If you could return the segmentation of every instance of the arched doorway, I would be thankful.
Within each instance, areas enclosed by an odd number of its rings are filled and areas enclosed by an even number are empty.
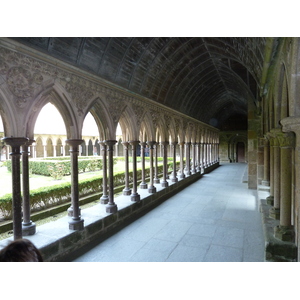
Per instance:
[[[245,144],[242,142],[238,142],[236,145],[236,152],[237,162],[245,162]]]

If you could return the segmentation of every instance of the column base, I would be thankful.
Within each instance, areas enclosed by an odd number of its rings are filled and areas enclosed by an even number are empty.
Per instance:
[[[77,220],[73,219],[69,221],[69,229],[71,230],[75,230],[80,231],[78,230],[83,230],[84,226],[84,221],[83,219],[79,219]]]
[[[107,204],[109,200],[109,199],[108,195],[103,195],[100,199],[100,203],[103,204]]]
[[[185,178],[185,174],[183,172],[181,175],[180,173],[178,177],[181,179],[184,179]]]
[[[31,221],[29,222],[31,223],[26,224],[22,223],[22,234],[23,236],[27,236],[34,235],[36,232],[36,224]]]
[[[275,219],[275,220],[279,220],[280,218],[280,210],[281,209],[272,207],[269,211],[269,217]]]
[[[128,189],[124,188],[123,191],[123,195],[131,195],[131,189]]]
[[[118,209],[116,204],[108,204],[106,207],[106,213],[115,213],[119,210]]]
[[[155,193],[156,191],[156,187],[155,186],[151,186],[148,188],[148,192],[151,193]]]
[[[280,241],[290,242],[294,242],[295,238],[295,234],[294,230],[292,226],[283,226],[279,225],[274,228],[274,234],[275,238],[282,240]]]
[[[264,186],[270,186],[270,181],[264,180],[262,180],[261,184]]]
[[[161,182],[161,186],[164,187],[168,187],[169,185],[170,184],[166,181],[162,181],[164,182]]]
[[[274,205],[274,196],[268,196],[266,199],[268,205],[274,206],[272,205]]]
[[[147,189],[148,187],[147,183],[141,183],[140,185],[140,189]]]
[[[68,208],[67,213],[68,211],[68,217],[73,217],[73,207],[71,206],[72,207]],[[79,207],[79,217],[81,214],[81,210]]]
[[[172,177],[171,182],[176,182],[174,183],[178,182],[178,178],[173,178]]]
[[[156,178],[152,181],[155,183],[160,183],[160,179],[158,178]]]
[[[140,195],[137,193],[133,194],[131,196],[131,201],[136,202],[140,201]]]

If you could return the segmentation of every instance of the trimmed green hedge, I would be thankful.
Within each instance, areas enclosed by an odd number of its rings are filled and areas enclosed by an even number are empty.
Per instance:
[[[71,201],[71,183],[60,183],[60,184],[47,187],[43,187],[36,189],[30,191],[30,203],[32,212],[64,203]],[[92,194],[99,193],[103,192],[102,181],[102,176],[98,176],[87,179],[81,180],[79,183],[79,197],[87,196]],[[12,194],[7,194],[0,197],[0,210],[3,214],[6,219],[12,219]],[[124,172],[119,172],[114,174],[114,187],[125,185],[125,179]],[[137,180],[140,180],[142,177],[142,170],[138,168],[137,173]],[[145,168],[145,177],[149,177],[150,173],[150,168]],[[163,170],[163,166],[161,164],[158,168],[158,173],[162,174]],[[132,170],[129,173],[129,182],[133,181]],[[172,162],[168,162],[168,168],[172,168]],[[177,162],[177,167],[179,166],[179,162]]]
[[[50,168],[55,169],[59,166],[62,166],[63,170],[63,176],[70,175],[71,171],[71,164],[70,157],[62,159],[51,158],[45,159],[29,159],[29,169],[32,174],[47,176],[51,176]],[[78,160],[78,173],[82,173],[88,171],[101,170],[103,165],[102,163],[102,159],[98,157],[83,157]],[[11,172],[11,160],[7,160],[6,165],[9,172]],[[117,163],[117,158],[114,158],[114,163]]]

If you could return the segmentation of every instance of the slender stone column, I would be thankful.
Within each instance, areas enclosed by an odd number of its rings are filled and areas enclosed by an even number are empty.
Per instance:
[[[176,169],[176,148],[177,142],[175,141],[171,143],[172,150],[173,162],[173,169],[171,181],[174,182],[178,182],[177,174]]]
[[[280,225],[275,228],[275,237],[276,237],[284,241],[294,242],[294,229],[292,225],[292,200],[291,202],[292,196],[292,149],[294,148],[295,140],[293,133],[289,132],[279,137],[279,141],[281,149],[281,161],[280,168],[281,172],[280,189]]]
[[[150,163],[150,183],[148,188],[148,192],[150,193],[154,193],[156,192],[156,188],[153,184],[154,171],[153,166],[153,158],[154,146],[156,143],[155,141],[147,142],[148,146],[149,144]]]
[[[288,117],[280,121],[282,125],[282,132],[294,132],[296,136],[294,154],[294,165],[293,167],[295,179],[293,182],[294,186],[293,187],[295,203],[294,204],[293,209],[294,225],[297,230],[297,234],[295,244],[298,245],[298,259],[300,256],[300,249],[299,245],[300,245],[299,222],[300,218],[299,217],[300,206],[299,208],[300,188],[300,179],[299,181],[300,175],[300,118],[296,117]]]
[[[104,141],[99,142],[99,143],[101,147],[102,155],[102,169],[103,173],[102,178],[102,195],[100,198],[100,203],[103,204],[107,204],[109,199],[107,189],[107,152],[106,145],[104,142]]]
[[[137,170],[136,155],[137,149],[136,151],[138,144],[139,146],[139,141],[130,141],[129,143],[131,144],[132,148],[132,153],[133,173],[133,185],[131,197],[131,201],[138,202],[136,201],[140,201],[140,196],[137,192]]]
[[[194,174],[196,173],[195,162],[196,164],[196,143],[191,143],[192,147],[192,166],[191,173]]]
[[[197,165],[196,172],[201,172],[201,168],[200,157],[200,143],[196,143],[197,149],[196,147],[197,151]]]
[[[273,138],[268,134],[267,133],[267,137],[269,141],[270,158],[269,162],[270,168],[270,195],[266,198],[267,204],[271,205],[272,207],[274,204],[274,155]]]
[[[191,174],[190,161],[190,148],[191,142],[188,142],[185,144],[186,148],[186,173],[184,173],[188,176],[192,175]]]
[[[207,144],[205,143],[203,143],[203,169],[207,168]]]
[[[167,163],[167,158],[168,144],[169,144],[166,140],[165,142],[161,142],[163,153],[163,178],[161,182],[161,186],[164,187],[168,187],[168,183],[166,179],[167,177],[167,172],[168,168]]]
[[[158,153],[157,149],[159,146],[159,145],[157,142],[154,146],[154,154],[155,160],[154,164],[155,162],[155,168],[154,166],[155,170],[154,179],[154,183],[160,183],[160,179],[158,177]]]
[[[262,185],[266,186],[270,186],[270,149],[269,142],[266,138],[264,141],[264,177],[262,181]]]
[[[201,154],[200,153],[201,157],[200,160],[201,162],[201,173],[204,173],[204,144],[202,143],[200,143],[201,151],[200,150]]]
[[[69,222],[69,229],[72,230],[82,230],[84,227],[84,220],[80,217],[79,198],[78,173],[78,161],[79,145],[84,141],[80,139],[68,139],[70,140],[66,140],[66,143],[70,145],[71,168],[71,208],[69,208],[68,213],[69,216],[72,215],[71,219]]]
[[[185,178],[184,167],[184,148],[185,142],[181,142],[179,143],[180,149],[180,171],[179,178]]]
[[[131,195],[131,190],[129,186],[129,164],[128,149],[129,143],[127,142],[123,142],[124,149],[125,165],[125,188],[123,190],[123,195]]]
[[[140,184],[140,188],[143,189],[147,189],[148,186],[146,182],[145,181],[145,150],[146,142],[142,142],[140,143],[141,147],[141,155],[142,171],[142,182]]]
[[[109,213],[116,213],[117,211],[117,206],[114,201],[114,187],[113,168],[114,164],[113,157],[114,145],[115,145],[117,141],[115,140],[107,140],[105,141],[104,141],[107,146],[108,156],[108,167],[109,187],[109,199],[108,203],[106,207],[106,212]]]
[[[281,130],[272,130],[273,140],[273,150],[274,168],[273,166],[274,172],[274,201],[273,206],[270,210],[270,217],[275,219],[279,219],[280,215],[280,186],[281,188],[280,181],[280,171],[281,173],[280,167],[281,163],[280,162],[280,151],[279,144],[278,135],[281,134]]]
[[[30,204],[30,198],[29,177],[29,163],[28,159],[29,151],[29,146],[34,142],[36,141],[32,140],[28,140],[22,147],[22,172],[23,194],[23,217],[22,230],[23,236],[25,236],[34,235],[36,231],[36,225],[30,219],[30,211],[31,213]]]
[[[22,137],[6,137],[2,139],[4,143],[10,146],[12,151],[10,154],[11,155],[12,171],[12,201],[13,223],[13,228],[14,240],[22,238],[22,222],[21,199],[21,193],[20,170],[20,158],[21,154],[20,151],[20,147],[26,143],[29,139]]]

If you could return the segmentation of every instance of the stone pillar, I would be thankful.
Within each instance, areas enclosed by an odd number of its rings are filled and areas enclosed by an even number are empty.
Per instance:
[[[173,160],[173,170],[172,177],[171,181],[174,182],[178,182],[177,174],[176,169],[176,148],[177,142],[175,141],[171,143],[172,148]]]
[[[196,173],[195,163],[196,161],[196,150],[195,146],[196,148],[196,143],[191,143],[192,147],[192,166],[191,173],[194,174]]]
[[[150,183],[148,188],[148,192],[150,193],[154,193],[156,192],[156,188],[153,184],[154,171],[153,166],[153,158],[154,146],[156,143],[155,141],[147,142],[148,146],[149,144],[150,163]]]
[[[200,158],[201,160],[200,155],[200,143],[198,143],[196,144],[197,148],[197,165],[196,172],[201,172],[201,165]]]
[[[180,171],[179,178],[183,178],[181,179],[185,178],[184,169],[184,148],[185,142],[181,142],[179,143],[180,149]]]
[[[269,141],[270,158],[269,162],[270,168],[270,195],[266,198],[267,204],[271,205],[272,207],[274,204],[274,155],[273,138],[268,134],[267,133],[267,137]]]
[[[85,220],[81,219],[80,213],[79,202],[79,196],[78,173],[78,161],[79,145],[84,141],[80,139],[68,139],[70,140],[66,140],[66,143],[70,145],[71,170],[71,206],[68,211],[68,215],[71,216],[71,220],[69,222],[69,229],[72,230],[82,230],[84,227],[84,221]]]
[[[138,202],[136,201],[140,201],[140,196],[137,192],[137,169],[136,158],[137,146],[139,145],[139,141],[131,141],[129,142],[132,146],[132,154],[133,172],[133,185],[131,197],[131,201]]]
[[[201,155],[200,153],[201,157],[200,159],[201,161],[201,173],[204,173],[204,144],[202,143],[200,143],[201,149]]]
[[[204,169],[208,167],[207,160],[207,143],[203,143],[203,154],[204,160],[203,158]]]
[[[43,145],[43,157],[46,158],[47,156],[47,145]]]
[[[168,144],[169,144],[166,140],[165,142],[161,142],[162,149],[163,153],[163,178],[161,182],[161,186],[164,187],[168,187],[168,183],[166,179],[167,177],[167,172],[168,168],[167,163],[167,158]]]
[[[155,170],[154,179],[154,183],[160,183],[160,181],[158,177],[158,153],[157,149],[159,145],[157,142],[154,146],[154,150],[155,164]]]
[[[131,190],[129,186],[129,162],[128,149],[129,143],[127,142],[123,142],[124,151],[125,163],[125,188],[123,190],[123,195],[131,195]]]
[[[141,147],[141,155],[142,171],[142,182],[140,184],[140,188],[143,189],[147,189],[148,186],[146,182],[145,181],[145,149],[146,143],[144,142],[142,142],[140,143]]]
[[[293,181],[295,185],[293,190],[294,192],[294,196],[295,202],[293,208],[294,225],[296,230],[295,235],[295,244],[298,245],[298,262],[300,255],[300,236],[299,232],[300,226],[300,220],[299,216],[300,212],[300,205],[299,201],[300,197],[300,179],[299,181],[300,175],[300,118],[294,117],[288,117],[280,121],[282,125],[282,132],[294,132],[296,136],[295,147],[294,167],[293,165],[295,180]]]
[[[186,148],[186,173],[184,173],[188,176],[192,175],[191,174],[190,167],[190,148],[191,142],[188,142],[185,144]]]
[[[102,155],[102,168],[103,172],[102,179],[102,195],[100,198],[100,203],[103,204],[107,204],[109,199],[107,189],[107,152],[106,145],[104,142],[104,141],[99,142],[99,143],[101,147]]]
[[[282,134],[279,138],[281,156],[280,173],[280,221],[280,225],[275,228],[275,237],[280,239],[284,241],[294,242],[294,228],[292,225],[292,200],[291,202],[292,196],[292,149],[294,148],[295,140],[293,133],[289,132],[289,133]]]
[[[30,219],[30,214],[31,210],[30,205],[30,198],[29,177],[29,162],[28,158],[29,154],[29,148],[32,143],[36,141],[33,140],[29,140],[23,145],[22,146],[22,172],[23,194],[23,215],[22,232],[23,236],[25,236],[34,235],[36,231],[36,225]]]
[[[29,139],[22,137],[6,137],[2,139],[4,143],[11,147],[11,151],[10,156],[11,154],[12,172],[12,201],[13,223],[13,228],[14,240],[22,238],[22,221],[21,198],[21,193],[20,170],[20,158],[21,154],[20,151],[20,147],[26,143]]]
[[[107,140],[105,141],[104,141],[107,146],[108,156],[108,168],[109,188],[109,199],[108,203],[106,207],[106,212],[109,213],[116,213],[117,211],[117,206],[114,201],[114,187],[113,168],[114,164],[113,157],[114,145],[115,145],[117,141],[115,140]]]
[[[280,151],[279,144],[278,135],[281,134],[281,130],[272,130],[273,140],[273,150],[274,168],[273,166],[274,174],[274,179],[273,177],[274,185],[273,183],[274,191],[274,201],[273,206],[270,211],[270,217],[275,219],[279,219],[280,213],[280,164],[281,166],[280,159]]]
[[[262,185],[266,186],[270,186],[270,148],[269,141],[268,139],[264,139],[264,176],[262,181]]]

